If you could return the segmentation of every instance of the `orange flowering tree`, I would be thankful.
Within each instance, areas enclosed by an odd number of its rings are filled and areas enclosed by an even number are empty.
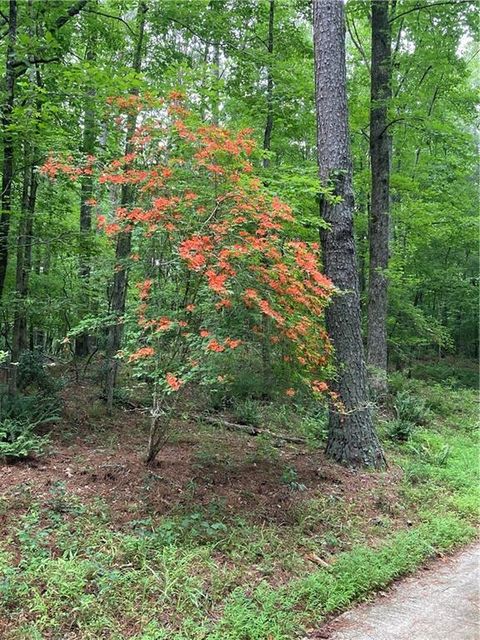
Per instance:
[[[138,127],[132,140],[133,152],[97,168],[91,157],[80,167],[51,157],[42,170],[53,178],[60,172],[75,180],[82,172],[99,171],[99,185],[130,184],[135,193],[130,206],[116,207],[110,215],[97,217],[99,227],[113,239],[118,233],[132,233],[132,252],[127,267],[137,278],[135,308],[123,319],[127,327],[125,344],[120,356],[130,363],[136,373],[150,381],[152,390],[151,428],[148,460],[153,461],[162,445],[177,399],[188,383],[195,381],[212,386],[227,385],[233,380],[226,367],[234,352],[258,353],[260,343],[268,340],[271,360],[286,363],[291,371],[290,384],[282,391],[288,396],[295,395],[297,387],[309,387],[313,393],[331,394],[325,381],[331,346],[323,325],[323,311],[333,292],[333,285],[318,269],[318,245],[295,240],[285,230],[294,221],[290,207],[267,191],[253,174],[252,155],[256,150],[249,131],[231,132],[221,127],[199,123],[194,114],[185,108],[182,95],[175,93],[164,103],[135,96],[111,100],[120,130],[132,110],[140,114]]]

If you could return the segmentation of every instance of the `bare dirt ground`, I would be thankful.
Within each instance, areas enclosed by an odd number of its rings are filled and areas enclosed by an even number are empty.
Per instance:
[[[213,500],[221,501],[228,514],[248,514],[254,521],[288,525],[298,516],[298,504],[325,495],[340,499],[349,505],[350,516],[370,516],[374,525],[375,518],[396,501],[397,485],[401,472],[397,467],[378,474],[345,469],[328,461],[320,450],[312,450],[300,445],[285,444],[277,448],[275,460],[258,451],[258,439],[242,433],[232,433],[215,426],[207,427],[186,419],[177,424],[168,443],[159,454],[156,467],[148,469],[143,462],[147,440],[148,416],[132,411],[117,409],[112,417],[106,417],[96,389],[87,385],[78,385],[65,392],[63,418],[61,423],[54,425],[51,435],[51,449],[45,456],[11,465],[0,465],[0,493],[6,497],[23,489],[30,491],[37,500],[47,499],[54,484],[59,482],[84,502],[100,498],[108,504],[112,521],[118,524],[142,516],[142,511],[162,515],[193,503],[198,506],[207,505]],[[293,467],[304,490],[295,493],[281,480],[284,470]],[[405,526],[400,517],[398,526]],[[388,514],[394,521],[396,514]]]

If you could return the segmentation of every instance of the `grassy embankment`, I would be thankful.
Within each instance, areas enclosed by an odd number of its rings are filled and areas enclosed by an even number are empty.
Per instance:
[[[220,432],[213,427],[195,424],[175,437],[161,466],[153,474],[121,457],[137,452],[138,442],[124,443],[123,436],[92,429],[89,445],[79,444],[74,434],[53,444],[52,452],[36,464],[2,468],[8,483],[1,499],[0,576],[0,636],[6,640],[130,638],[141,640],[286,640],[308,636],[308,630],[318,628],[327,615],[345,608],[421,565],[428,558],[473,540],[478,509],[477,397],[474,391],[396,377],[393,382],[402,415],[379,422],[390,466],[380,474],[339,469],[324,459],[318,446],[276,446],[272,439]],[[100,476],[97,461],[112,448],[117,452],[109,471]],[[297,427],[307,433],[311,420]]]

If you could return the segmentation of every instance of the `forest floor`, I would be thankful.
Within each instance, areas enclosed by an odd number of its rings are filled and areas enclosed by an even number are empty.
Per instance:
[[[49,453],[37,459],[0,467],[0,637],[9,640],[80,640],[133,638],[140,640],[289,640],[299,637],[316,639],[321,621],[420,566],[426,559],[472,540],[478,505],[478,463],[475,424],[478,407],[474,391],[418,383],[416,393],[424,395],[432,408],[431,419],[404,444],[385,440],[389,469],[377,472],[349,470],[326,460],[319,446],[290,444],[268,437],[234,433],[186,416],[177,424],[154,469],[143,464],[148,426],[145,414],[118,409],[112,417],[106,416],[96,388],[86,383],[65,388],[63,420],[53,428]],[[383,435],[388,423],[378,425]]]

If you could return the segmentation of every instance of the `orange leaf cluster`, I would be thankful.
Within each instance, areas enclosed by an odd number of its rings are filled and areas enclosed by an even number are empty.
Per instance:
[[[173,307],[153,308],[156,301],[150,299],[152,278],[137,284],[139,294],[138,323],[146,338],[155,335],[156,340],[168,340],[159,334],[167,331],[173,345],[179,340],[198,345],[198,336],[210,339],[197,355],[203,360],[208,352],[218,353],[237,348],[249,340],[267,340],[285,361],[300,368],[309,377],[312,390],[319,393],[328,392],[328,384],[319,379],[333,349],[322,324],[324,309],[334,291],[332,284],[319,270],[318,244],[287,240],[284,229],[295,221],[291,208],[280,199],[267,194],[258,178],[251,176],[254,145],[249,129],[235,133],[216,125],[195,125],[193,115],[185,108],[185,97],[179,92],[171,92],[161,123],[153,108],[160,103],[151,97],[125,96],[108,100],[112,107],[128,114],[148,110],[131,139],[132,151],[95,170],[95,158],[88,158],[82,167],[74,167],[70,159],[63,161],[49,158],[41,171],[51,179],[63,174],[73,180],[97,170],[100,184],[135,185],[136,201],[127,206],[118,207],[112,217],[97,216],[98,224],[108,235],[131,231],[139,244],[149,241],[168,253],[165,263],[173,266],[159,278],[158,292],[172,273],[179,289],[178,300]],[[218,325],[235,316],[242,324],[238,339],[212,337],[199,316],[199,297],[203,314],[209,305]],[[144,346],[130,356],[130,361],[159,356],[159,350]],[[170,389],[178,390],[183,382],[171,372],[164,379]],[[182,370],[191,358],[190,349],[174,347],[186,360],[179,365]],[[135,252],[130,256],[140,269],[142,255],[151,256],[151,252]],[[289,387],[284,393],[292,398],[296,391]],[[226,336],[227,332],[215,329],[214,334]],[[152,274],[151,261],[146,267],[146,273]],[[170,317],[162,316],[167,308]]]

